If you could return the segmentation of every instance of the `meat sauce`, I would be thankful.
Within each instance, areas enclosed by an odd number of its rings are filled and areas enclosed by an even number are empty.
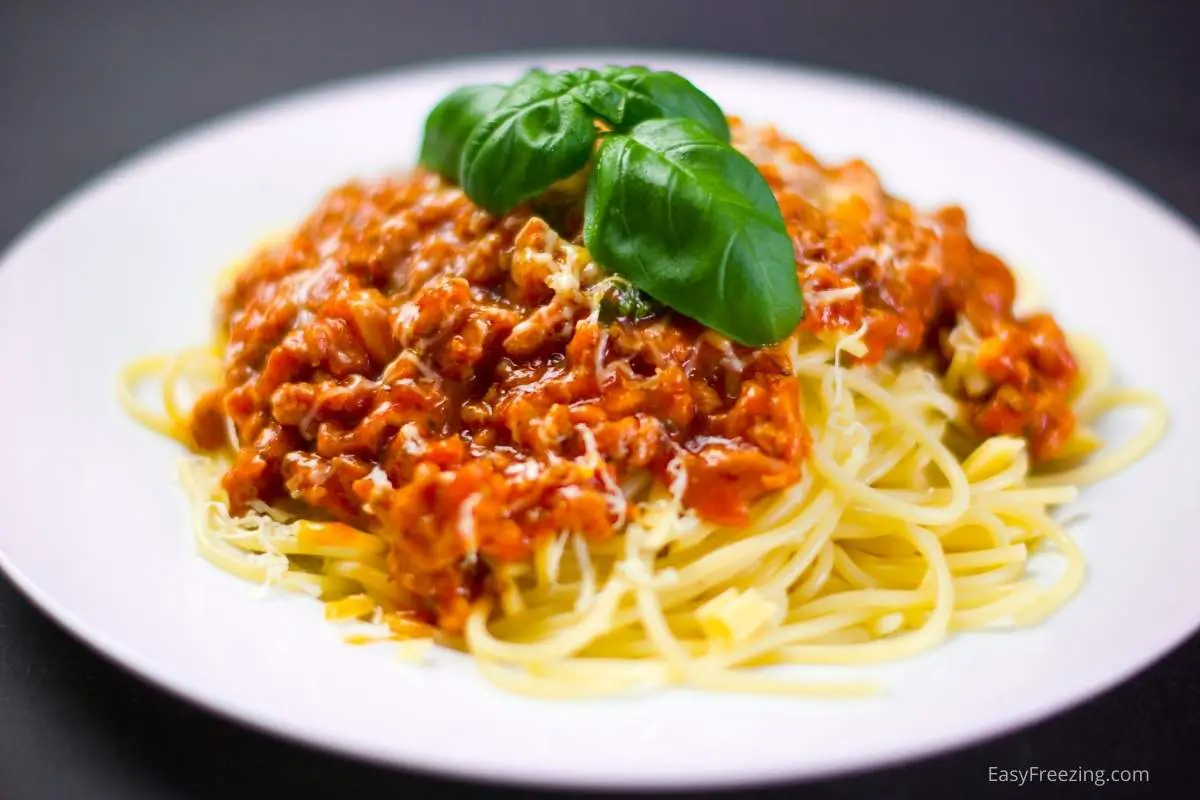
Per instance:
[[[600,313],[596,298],[613,283],[583,249],[577,210],[550,224],[527,207],[497,218],[474,206],[459,189],[420,169],[405,178],[340,186],[286,241],[257,253],[232,280],[217,304],[218,327],[226,341],[223,385],[201,397],[192,412],[192,434],[200,448],[217,449],[229,443],[225,420],[232,421],[239,447],[223,482],[234,514],[245,513],[254,501],[297,500],[338,520],[380,532],[389,542],[389,568],[409,611],[449,631],[460,630],[472,599],[491,589],[486,564],[527,560],[536,542],[568,530],[597,541],[614,535],[629,514],[620,485],[646,475],[665,484],[684,476],[683,503],[707,519],[731,526],[743,525],[754,500],[797,482],[810,443],[788,361],[778,348],[749,349],[670,312],[614,319]],[[971,243],[962,211],[952,207],[927,218],[886,193],[862,161],[828,168],[772,129],[751,130],[734,119],[734,143],[756,163],[776,194],[795,245],[807,312],[801,329],[819,335],[864,330],[868,364],[895,352],[952,357],[949,330],[965,321],[980,339],[975,365],[986,380],[962,404],[979,433],[1026,436],[1036,459],[1053,457],[1073,430],[1067,392],[1076,370],[1062,333],[1050,316],[1014,317],[1014,278],[1000,261]]]

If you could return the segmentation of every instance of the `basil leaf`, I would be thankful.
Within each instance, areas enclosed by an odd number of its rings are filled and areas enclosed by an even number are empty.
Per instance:
[[[619,319],[634,322],[651,317],[662,307],[646,294],[626,281],[618,278],[610,278],[611,283],[600,296],[598,320],[602,323],[610,323]]]
[[[599,80],[583,89],[589,92],[588,106],[620,132],[648,120],[677,118],[697,121],[722,142],[730,141],[730,127],[719,105],[687,79],[674,72],[653,72],[644,67],[608,67],[599,74]]]
[[[584,240],[594,260],[625,277],[656,300],[748,346],[763,346],[786,338],[803,318],[803,305],[792,244],[774,196],[752,162],[693,120],[668,119],[643,122],[624,135],[606,136],[590,179],[585,209]]]
[[[614,130],[623,131],[642,121],[664,116],[661,105],[654,98],[625,83],[618,84],[614,79],[620,74],[620,68],[608,68],[603,74],[592,69],[582,68],[570,73],[577,82],[574,94],[596,116],[608,123]]]
[[[465,86],[451,93],[435,106],[426,120],[419,159],[421,165],[456,183],[460,182],[459,170],[463,145],[476,125],[493,111],[507,91],[507,87],[499,84]]]
[[[676,117],[694,119],[722,141],[729,142],[730,135],[726,118],[714,101],[681,76],[671,72],[653,72],[643,67],[609,67],[600,72],[588,69],[575,70],[572,74],[579,83],[574,93],[591,111],[618,131],[625,131],[640,123],[651,119]]]
[[[522,202],[541,193],[554,183],[575,173],[587,163],[592,153],[597,132],[588,110],[571,92],[579,83],[570,73],[553,75],[534,69],[515,83],[486,118],[472,130],[463,147],[459,171],[460,185],[474,202],[493,213],[505,213]]]

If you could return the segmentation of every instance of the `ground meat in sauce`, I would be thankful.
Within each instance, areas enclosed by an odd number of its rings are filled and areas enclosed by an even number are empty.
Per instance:
[[[225,440],[225,415],[232,421],[241,447],[223,481],[234,512],[289,496],[343,521],[379,530],[390,543],[389,568],[412,611],[452,632],[461,628],[471,600],[488,587],[484,561],[527,560],[535,542],[568,529],[596,540],[612,536],[627,514],[618,484],[642,471],[667,484],[682,466],[687,477],[684,503],[709,520],[732,526],[743,524],[754,500],[798,481],[810,441],[800,413],[797,382],[778,349],[749,349],[661,309],[647,319],[600,321],[587,292],[606,277],[582,249],[577,214],[561,215],[557,232],[527,208],[493,218],[435,176],[419,170],[406,178],[345,185],[330,194],[289,240],[256,254],[222,296],[217,313],[227,340],[224,385],[200,399],[192,416],[195,439],[208,448]],[[828,168],[772,129],[750,130],[733,119],[734,141],[757,164],[775,193],[794,241],[807,310],[802,329],[818,335],[866,327],[867,362],[895,352],[952,355],[946,332],[966,320],[981,339],[976,363],[986,388],[963,400],[965,413],[981,433],[1026,436],[1036,458],[1052,457],[1074,426],[1066,394],[1076,369],[1061,332],[1050,316],[1013,317],[1013,278],[1001,262],[970,242],[962,210],[951,208],[928,217],[884,193],[874,173],[861,161]]]

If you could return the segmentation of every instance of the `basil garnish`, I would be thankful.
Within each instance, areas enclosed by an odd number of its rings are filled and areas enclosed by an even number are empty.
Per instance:
[[[492,112],[507,92],[507,87],[498,84],[464,86],[445,97],[427,117],[419,160],[421,164],[455,182],[460,184],[459,167],[461,162],[462,148],[471,132],[480,122]]]
[[[597,133],[591,114],[573,93],[580,83],[572,73],[553,75],[534,69],[513,85],[492,112],[471,130],[462,151],[458,177],[462,188],[473,201],[493,213],[505,213],[523,201],[542,193],[554,183],[575,173],[585,165],[592,154]]]
[[[753,164],[729,144],[729,128],[718,104],[680,75],[637,67],[609,67],[602,70],[582,69],[552,74],[535,68],[507,88],[493,85],[463,87],[447,96],[428,116],[420,163],[459,184],[474,203],[496,214],[504,213],[580,171],[592,158],[598,136],[603,140],[588,180],[583,239],[596,262],[631,282],[637,291],[611,300],[601,313],[637,319],[649,309],[648,297],[747,345],[762,346],[781,340],[793,331],[804,313],[793,248],[774,196]],[[598,131],[597,120],[609,129]]]
[[[784,339],[800,321],[803,311],[793,247],[775,198],[753,164],[742,154],[709,134],[700,124],[683,118],[645,121],[626,134],[606,137],[590,179],[585,208],[584,238],[591,257],[671,308],[747,345],[760,346]]]
[[[608,278],[598,302],[598,321],[606,324],[619,320],[635,322],[652,317],[660,307],[651,297],[626,281],[619,278]]]
[[[727,143],[731,137],[724,114],[716,103],[683,77],[673,72],[653,72],[643,67],[609,67],[600,72],[584,69],[572,73],[581,81],[575,95],[597,115],[617,131],[627,130],[640,123],[651,119],[679,117],[696,120],[715,136]]]

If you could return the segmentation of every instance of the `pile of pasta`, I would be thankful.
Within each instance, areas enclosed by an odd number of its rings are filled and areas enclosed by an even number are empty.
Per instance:
[[[970,347],[961,347],[944,376],[917,362],[847,368],[841,363],[859,347],[861,331],[836,342],[794,337],[785,344],[801,386],[803,410],[814,440],[801,482],[759,503],[745,528],[722,528],[699,519],[680,502],[687,476],[676,469],[669,487],[633,475],[622,488],[632,509],[622,535],[599,544],[567,531],[540,544],[531,563],[491,565],[499,598],[476,604],[461,637],[444,634],[404,614],[386,567],[387,544],[380,536],[336,522],[306,518],[303,510],[257,504],[249,515],[232,517],[220,484],[227,456],[189,456],[180,474],[193,503],[195,547],[210,562],[249,582],[319,597],[330,620],[353,623],[351,641],[401,641],[407,655],[422,655],[433,642],[472,654],[487,678],[508,690],[544,697],[581,696],[679,684],[711,689],[820,696],[852,696],[876,690],[868,682],[799,680],[794,672],[763,668],[779,665],[861,665],[899,659],[933,648],[954,633],[996,625],[1022,626],[1038,622],[1067,600],[1085,580],[1085,558],[1053,514],[1085,486],[1121,470],[1144,454],[1166,429],[1166,409],[1154,394],[1114,386],[1101,348],[1080,337],[1071,341],[1081,368],[1074,404],[1079,426],[1063,457],[1032,472],[1025,442],[1017,438],[972,439],[950,390],[970,361]],[[220,381],[220,345],[136,361],[122,375],[121,398],[128,411],[149,428],[188,444],[187,411],[191,397]],[[1121,407],[1139,408],[1146,422],[1118,447],[1103,445],[1094,423]],[[1030,575],[1029,560],[1040,552],[1059,559],[1063,566],[1049,583]],[[158,400],[146,399],[146,385],[158,387]]]

